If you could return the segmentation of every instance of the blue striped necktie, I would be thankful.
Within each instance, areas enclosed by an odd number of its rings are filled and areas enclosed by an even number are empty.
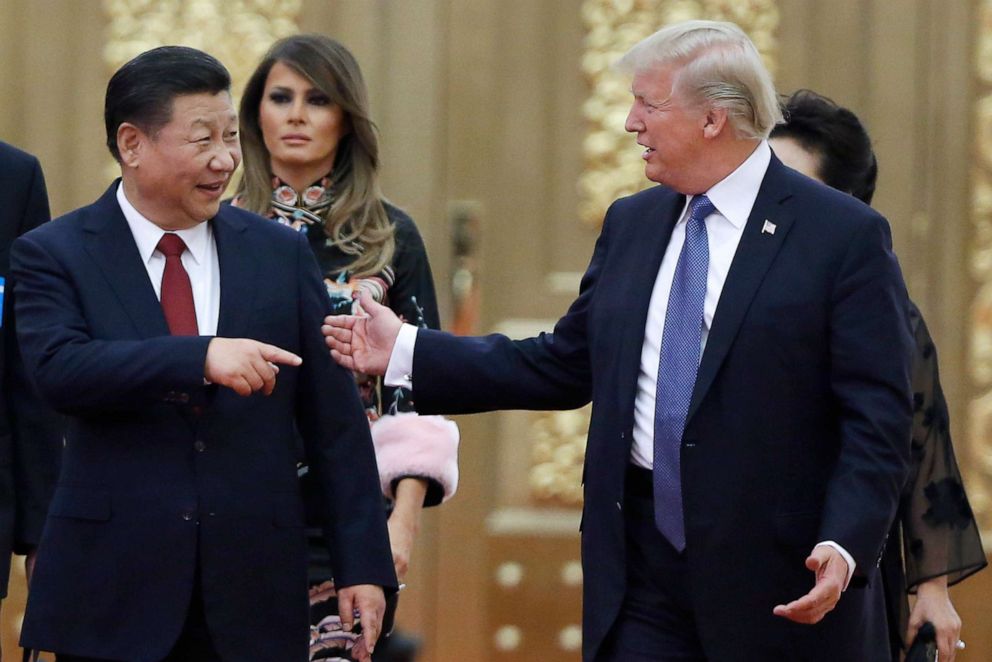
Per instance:
[[[656,527],[680,553],[686,547],[680,467],[680,454],[683,433],[700,360],[703,323],[703,312],[707,280],[709,253],[705,218],[716,210],[705,194],[693,198],[686,227],[685,241],[678,259],[668,302],[661,347],[655,406],[653,483]]]

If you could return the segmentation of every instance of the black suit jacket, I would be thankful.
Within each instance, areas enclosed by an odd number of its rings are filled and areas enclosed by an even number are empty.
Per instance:
[[[0,141],[0,276],[6,280],[2,317],[2,344],[0,348],[0,373],[2,377],[2,396],[0,400],[0,598],[6,597],[9,568],[8,561],[11,551],[23,554],[37,546],[57,473],[62,439],[62,422],[60,416],[43,404],[25,374],[14,330],[15,317],[13,307],[14,283],[9,274],[10,247],[17,237],[50,219],[44,176],[36,158]]]
[[[699,369],[682,443],[681,465],[690,588],[700,636],[709,660],[878,660],[888,653],[879,582],[871,582],[907,469],[911,412],[909,381],[910,345],[906,296],[885,220],[865,205],[794,172],[772,157],[722,291]],[[648,306],[661,259],[686,198],[660,186],[614,202],[608,213],[578,298],[550,334],[515,342],[500,336],[464,339],[420,330],[414,357],[414,391],[419,411],[461,413],[500,408],[551,409],[593,404],[585,463],[582,550],[584,569],[584,659],[592,660],[616,617],[625,591],[624,478],[630,456],[634,400]],[[798,625],[772,615],[773,607],[804,595],[814,583],[803,561],[818,541],[835,540],[853,555],[859,575],[829,615],[817,626]],[[761,232],[766,220],[776,225],[775,233]]]
[[[20,238],[13,247],[13,271],[18,278],[18,329],[27,365],[46,400],[69,415],[62,469],[42,538],[21,641],[32,648],[117,660],[162,660],[183,626],[198,565],[207,620],[216,649],[225,660],[306,660],[308,634],[307,557],[297,463],[304,454],[320,486],[329,547],[338,585],[371,584],[396,586],[369,429],[351,374],[331,362],[319,328],[331,305],[304,235],[242,210],[225,206],[211,221],[222,278],[218,336],[252,338],[279,346],[304,357],[300,368],[282,366],[273,395],[242,398],[229,389],[203,385],[204,364],[210,337],[170,337],[166,321],[112,187],[99,200]]]

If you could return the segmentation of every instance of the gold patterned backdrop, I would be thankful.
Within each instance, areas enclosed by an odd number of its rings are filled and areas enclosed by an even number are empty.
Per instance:
[[[992,446],[992,311],[992,0],[983,0],[978,9],[978,31],[975,52],[975,75],[977,90],[974,112],[975,121],[972,184],[972,246],[968,262],[976,287],[970,315],[969,377],[976,397],[969,403],[967,439],[973,461],[964,466],[971,502],[979,518],[987,545],[992,543]]]

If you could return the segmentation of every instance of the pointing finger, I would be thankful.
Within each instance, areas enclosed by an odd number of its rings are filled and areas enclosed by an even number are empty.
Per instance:
[[[259,350],[262,356],[266,361],[278,364],[293,366],[298,366],[302,364],[302,358],[295,354],[275,346],[263,343],[259,343]]]

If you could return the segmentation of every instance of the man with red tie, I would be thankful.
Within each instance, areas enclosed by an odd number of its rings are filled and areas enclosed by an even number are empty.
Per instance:
[[[319,321],[331,310],[314,258],[300,234],[219,202],[240,159],[237,116],[231,102],[229,73],[213,57],[191,48],[163,47],[139,55],[114,74],[107,87],[105,114],[108,146],[123,174],[99,200],[19,239],[12,252],[19,334],[28,371],[46,400],[69,417],[62,469],[42,538],[22,635],[25,647],[54,651],[61,662],[110,661],[306,660],[308,612],[303,504],[295,469],[303,453],[324,489],[320,505],[344,618],[359,614],[364,636],[357,655],[367,660],[378,634],[386,591],[396,587],[368,426],[350,373],[333,364],[324,350]]]

